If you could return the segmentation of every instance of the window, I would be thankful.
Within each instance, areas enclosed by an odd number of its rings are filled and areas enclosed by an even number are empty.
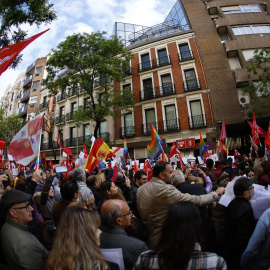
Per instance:
[[[42,72],[42,67],[36,67],[35,72],[37,77],[39,74],[40,73]]]
[[[123,91],[123,95],[127,101],[127,99],[128,99],[132,100],[133,98],[133,96],[131,88],[131,84],[126,84],[122,86]]]
[[[71,103],[71,114],[72,114],[76,111],[77,107],[77,103],[76,102],[72,102],[74,103]]]
[[[107,131],[107,121],[103,121],[105,122],[101,122],[100,127],[100,133],[106,133]]]
[[[162,94],[164,95],[168,95],[173,94],[174,91],[171,79],[171,75],[169,74],[165,74],[167,75],[163,75],[161,76],[162,88]]]
[[[40,86],[39,85],[40,81],[37,81],[33,82],[33,84],[32,88],[36,88]]]
[[[34,97],[30,97],[29,104],[33,104],[37,103],[37,96],[32,96]]]
[[[202,111],[201,101],[199,100],[195,101],[191,101],[190,104],[190,114],[191,112],[190,121],[190,127],[193,128],[201,127],[206,126],[206,122]]]
[[[229,35],[226,33],[222,34],[219,34],[220,39],[222,43],[227,40],[230,40]]]
[[[9,109],[11,112],[12,106],[11,104]]]
[[[232,27],[232,29],[235,35],[240,35],[253,34],[266,33],[270,33],[270,25],[249,25],[251,26],[246,26]]]
[[[84,98],[84,109],[89,109],[90,107],[90,98]]]
[[[152,124],[155,128],[156,129],[157,129],[155,114],[155,110],[156,109],[153,108],[145,110],[145,114],[146,126],[146,134],[151,134],[151,127],[150,123],[152,123]]]
[[[13,101],[14,93],[14,91],[11,96],[11,101]]]
[[[143,94],[144,96],[143,95],[144,99],[154,98],[153,97],[153,90],[152,79],[151,78],[143,80]]]
[[[89,124],[85,124],[84,126],[83,124],[83,132],[84,140],[90,139],[90,125]]]
[[[65,107],[63,106],[59,108],[59,116],[61,117],[65,115]]]
[[[199,81],[196,77],[195,70],[193,69],[188,69],[190,70],[185,70],[184,73],[186,81],[184,82],[185,90],[188,91],[192,90],[196,90],[200,89]]]
[[[191,59],[193,59],[193,57],[190,50],[189,51],[189,47],[188,44],[181,44],[183,45],[179,45],[180,56],[180,60],[183,61]]]
[[[165,106],[165,115],[166,119],[165,124],[165,130],[170,131],[170,130],[174,130],[178,129],[178,121],[177,121],[175,105],[173,104],[174,105],[169,105]]]
[[[74,127],[70,127],[70,139],[72,139],[76,138],[76,128]]]
[[[249,61],[252,57],[253,58],[255,50],[253,49],[249,50],[242,50],[242,51],[245,61]]]
[[[151,68],[151,65],[149,53],[142,55],[141,58],[142,70],[146,70]]]
[[[221,7],[221,11],[222,10],[224,14],[244,13],[255,12],[261,12],[261,10],[258,5],[254,4],[249,4],[251,5],[241,5]]]
[[[169,64],[169,57],[168,57],[166,49],[163,49],[158,51],[159,64],[160,66]]]
[[[60,138],[61,145],[63,146],[63,130],[59,130]]]
[[[47,101],[47,96],[44,96],[43,99],[43,100],[44,105]]]
[[[133,136],[134,134],[133,122],[133,118],[132,113],[127,113],[129,114],[124,115],[124,136],[129,137]]]
[[[232,57],[228,58],[228,60],[231,70],[233,70],[240,69],[241,67],[238,57]]]

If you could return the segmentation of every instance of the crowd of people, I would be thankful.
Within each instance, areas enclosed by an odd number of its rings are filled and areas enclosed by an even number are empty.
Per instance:
[[[111,257],[106,256],[106,249],[121,250],[125,269],[144,270],[167,269],[270,269],[270,209],[267,209],[256,221],[250,201],[253,195],[254,184],[259,184],[268,190],[270,183],[270,162],[263,148],[258,147],[256,159],[244,156],[233,164],[228,158],[217,164],[211,159],[206,159],[206,166],[194,169],[191,164],[185,164],[185,168],[173,166],[170,162],[161,161],[153,165],[153,178],[149,179],[145,170],[139,170],[133,176],[133,171],[121,168],[116,162],[114,168],[96,169],[90,175],[81,167],[74,168],[66,179],[54,169],[38,169],[32,174],[28,167],[14,179],[12,173],[6,169],[0,170],[1,196],[0,221],[1,236],[0,259],[0,269],[120,269],[121,265]],[[235,181],[233,188],[235,197],[226,207],[218,203],[226,188],[231,181]]]

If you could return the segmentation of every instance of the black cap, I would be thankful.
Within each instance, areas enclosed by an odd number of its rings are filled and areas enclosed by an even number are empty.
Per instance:
[[[19,190],[7,190],[3,195],[1,199],[1,206],[3,209],[3,210],[7,212],[14,204],[30,201],[32,197],[31,195],[26,193]]]
[[[246,177],[243,176],[243,177],[238,178],[235,183],[233,188],[234,190],[234,192],[235,196],[239,196],[243,195],[244,192],[248,190],[253,183],[253,182],[250,178]]]

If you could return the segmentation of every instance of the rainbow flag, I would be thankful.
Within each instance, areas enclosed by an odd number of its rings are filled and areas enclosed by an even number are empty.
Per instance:
[[[126,164],[128,159],[128,149],[127,145],[126,138],[124,138],[124,150],[122,162],[122,167],[125,168],[126,168]]]
[[[40,155],[34,159],[31,165],[30,170],[32,173],[35,169],[35,168],[38,164],[41,165],[42,165],[42,160]]]
[[[147,153],[148,157],[154,161],[156,161],[159,157],[162,152],[163,152],[163,147],[162,149],[163,143],[160,137],[155,129],[151,123],[150,122],[151,128],[151,132],[152,140],[150,144],[147,144]]]
[[[200,155],[203,160],[206,161],[206,158],[209,157],[208,151],[205,143],[202,137],[201,132],[200,135],[200,145],[199,147],[200,151]]]

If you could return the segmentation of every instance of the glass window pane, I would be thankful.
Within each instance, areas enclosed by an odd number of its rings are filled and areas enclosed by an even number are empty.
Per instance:
[[[170,106],[166,106],[165,109],[166,116],[166,120],[176,119],[175,106],[176,105],[168,105]]]
[[[84,136],[90,136],[90,125],[88,124],[86,125],[84,125]]]
[[[127,127],[133,126],[133,122],[132,113],[128,113],[130,114],[126,114],[124,117],[124,119],[125,123],[124,123],[126,128]]]
[[[238,28],[237,27],[233,27],[232,29],[234,34],[236,35],[240,35],[241,34]]]
[[[146,123],[154,123],[155,121],[155,110],[153,109],[149,109],[145,111],[146,117]]]
[[[201,104],[201,102],[199,101],[194,101],[190,103],[191,111],[191,115],[194,116],[198,115],[202,115]]]
[[[100,133],[104,133],[107,132],[107,121],[103,121],[105,122],[101,122],[100,127]]]

